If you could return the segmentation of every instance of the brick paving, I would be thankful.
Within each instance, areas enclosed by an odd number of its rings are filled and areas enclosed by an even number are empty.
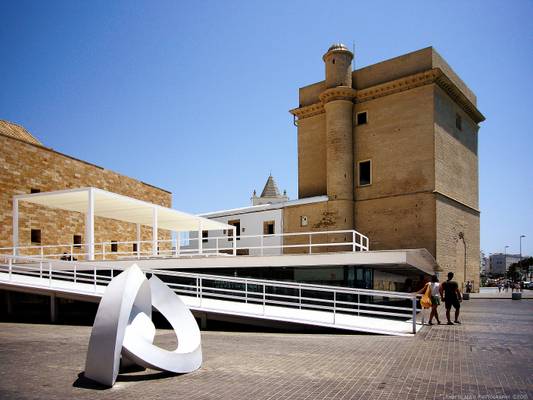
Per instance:
[[[90,327],[4,323],[0,324],[0,399],[133,399],[302,399],[382,399],[533,399],[533,301],[489,300],[476,299],[464,302],[463,325],[427,327],[414,338],[368,335],[230,332],[203,331],[204,364],[198,372],[178,376],[150,370],[122,375],[113,389],[104,389],[91,386],[77,377],[83,370]],[[157,337],[157,344],[170,349],[176,343],[170,331],[162,330]]]

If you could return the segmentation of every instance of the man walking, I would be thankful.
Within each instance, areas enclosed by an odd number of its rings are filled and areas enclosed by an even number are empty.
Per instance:
[[[453,325],[450,319],[450,315],[451,307],[453,306],[455,310],[455,318],[454,323],[459,324],[461,323],[458,319],[460,311],[460,302],[462,301],[462,297],[457,283],[458,282],[452,281],[454,275],[452,271],[447,274],[448,280],[440,286],[440,292],[441,298],[444,298],[445,305],[446,311],[447,325]]]

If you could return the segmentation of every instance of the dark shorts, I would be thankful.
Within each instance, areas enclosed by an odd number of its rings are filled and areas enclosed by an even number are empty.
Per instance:
[[[452,306],[456,309],[459,309],[460,307],[460,303],[458,299],[457,298],[448,300],[449,299],[445,298],[445,308],[449,310]]]

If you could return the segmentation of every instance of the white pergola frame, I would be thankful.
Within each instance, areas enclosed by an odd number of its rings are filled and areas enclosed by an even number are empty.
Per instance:
[[[94,217],[102,217],[136,224],[136,238],[139,249],[141,240],[141,225],[147,225],[152,227],[152,255],[157,257],[158,251],[158,229],[164,229],[176,232],[185,232],[198,231],[198,248],[200,255],[202,251],[202,230],[233,230],[233,251],[236,255],[236,230],[234,226],[201,217],[108,191],[92,187],[85,187],[73,189],[17,195],[13,196],[13,254],[17,255],[19,243],[19,202],[23,201],[48,207],[73,212],[79,212],[85,214],[85,228],[87,260],[94,260],[95,249],[94,232]]]

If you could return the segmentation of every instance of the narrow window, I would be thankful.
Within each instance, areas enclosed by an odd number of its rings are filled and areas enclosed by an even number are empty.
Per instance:
[[[356,125],[362,125],[367,124],[368,120],[367,119],[367,113],[365,110],[364,112],[360,112],[356,114]]]
[[[132,252],[135,252],[133,253],[137,252],[137,243],[133,243],[132,246]]]
[[[308,224],[308,217],[306,216],[301,216],[300,219],[300,223],[302,227],[307,226]]]
[[[359,186],[371,185],[372,181],[371,177],[372,173],[371,160],[366,160],[364,161],[360,161],[358,165],[358,178]]]
[[[208,242],[209,232],[207,230],[203,230],[205,231],[202,231],[202,242],[206,243]]]
[[[41,244],[41,230],[39,229],[31,229],[31,240],[32,244]]]
[[[80,235],[73,235],[73,244],[75,248],[81,248],[82,240],[82,236]]]
[[[460,130],[462,130],[462,119],[460,115],[458,114],[456,114],[456,128]]]
[[[41,191],[40,189],[36,188],[31,188],[30,191],[31,194],[36,193],[40,193]]]
[[[111,241],[111,252],[118,252],[118,245],[117,241]]]
[[[266,235],[271,235],[275,233],[275,221],[264,221],[263,232]]]
[[[241,228],[240,220],[231,220],[233,221],[228,221],[228,225],[231,225],[235,227],[236,229],[236,236],[237,240],[240,240]],[[233,230],[229,229],[228,232],[229,240],[232,240],[233,234]]]

